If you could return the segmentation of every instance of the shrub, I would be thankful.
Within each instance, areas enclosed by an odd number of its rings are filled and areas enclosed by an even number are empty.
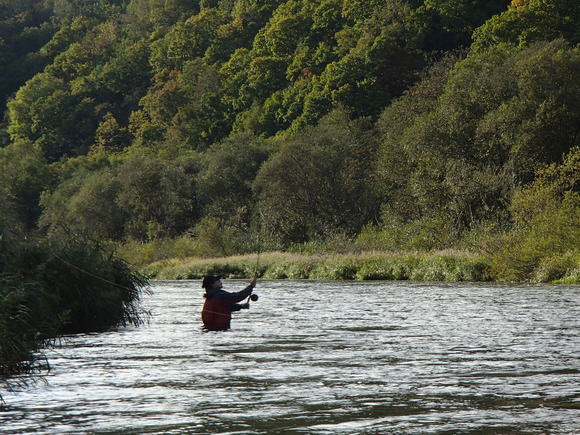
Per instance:
[[[443,249],[451,246],[456,242],[455,235],[449,221],[445,220],[442,216],[424,217],[405,222],[401,220],[386,208],[381,215],[381,225],[371,225],[364,228],[355,242],[359,250],[381,250],[394,251]]]
[[[562,255],[555,255],[542,258],[534,271],[532,281],[537,282],[554,282],[556,281],[571,284],[579,283],[580,274],[578,273],[580,270],[580,254],[577,253],[568,252]]]
[[[522,281],[551,281],[568,275],[571,269],[575,268],[571,261],[564,258],[577,256],[580,249],[580,148],[576,147],[566,154],[559,165],[552,164],[539,171],[535,180],[515,195],[510,209],[515,221],[515,228],[502,234],[488,238],[482,242],[482,248],[486,253],[496,279]]]
[[[144,266],[159,261],[174,258],[184,258],[197,255],[198,250],[194,240],[190,237],[186,235],[176,238],[162,238],[144,242],[132,240],[117,245],[117,251],[120,256],[128,262],[136,266]]]
[[[391,264],[386,262],[372,261],[364,261],[357,271],[356,278],[359,280],[393,280],[394,276]]]
[[[352,280],[356,278],[358,268],[355,264],[348,262],[332,262],[332,261],[313,269],[309,276],[314,279],[335,280]]]

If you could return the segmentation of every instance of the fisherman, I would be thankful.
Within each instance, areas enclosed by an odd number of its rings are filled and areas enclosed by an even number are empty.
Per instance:
[[[249,308],[249,303],[237,304],[250,296],[256,284],[257,278],[255,277],[245,289],[236,293],[230,293],[222,289],[221,276],[208,276],[203,277],[202,286],[206,292],[204,295],[205,301],[202,312],[202,320],[206,330],[215,331],[221,331],[230,329],[231,315],[232,312]]]

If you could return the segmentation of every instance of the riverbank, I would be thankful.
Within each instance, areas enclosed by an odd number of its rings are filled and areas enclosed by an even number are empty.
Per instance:
[[[396,280],[458,282],[470,281],[475,282],[505,281],[498,272],[498,266],[487,256],[463,250],[444,250],[429,252],[390,252],[372,251],[356,253],[306,254],[275,251],[264,253],[211,258],[190,257],[161,260],[142,266],[141,271],[151,279],[169,280],[198,279],[207,274],[215,274],[230,278],[249,278],[258,272],[259,276],[266,279],[360,280]],[[531,272],[529,282],[580,285],[580,258],[576,255],[566,254],[552,257],[539,263]]]
[[[312,255],[282,252],[272,252],[216,258],[184,258],[159,261],[143,267],[143,272],[152,279],[198,279],[207,274],[217,274],[230,278],[249,278],[257,271],[260,277],[268,279],[361,280],[402,280],[456,282],[465,281],[493,281],[490,266],[483,257],[465,251],[447,250],[427,253],[412,253],[366,252],[351,254],[320,254]]]

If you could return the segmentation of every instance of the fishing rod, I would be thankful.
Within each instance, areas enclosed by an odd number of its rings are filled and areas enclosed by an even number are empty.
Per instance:
[[[259,298],[260,297],[256,294],[251,293],[253,294],[249,295],[247,301],[246,299],[246,304],[250,304],[249,303],[250,300],[256,302]],[[254,280],[257,280],[259,273],[258,275],[259,259],[259,250],[257,254],[257,258],[256,267],[254,273]]]
[[[257,247],[256,252],[256,264],[254,270],[254,281],[259,277],[259,268],[261,248],[260,238],[261,228],[261,214],[259,211],[258,216],[258,226],[256,236],[256,243]],[[257,301],[260,297],[256,294],[252,294],[248,296],[246,303],[249,308],[249,301]]]

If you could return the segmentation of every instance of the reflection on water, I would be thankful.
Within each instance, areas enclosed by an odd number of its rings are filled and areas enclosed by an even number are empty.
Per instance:
[[[40,433],[279,434],[406,434],[426,433],[451,434],[580,434],[580,288],[454,284],[266,281],[259,283],[260,300],[249,310],[234,314],[233,331],[203,333],[198,319],[202,301],[199,282],[155,282],[154,295],[145,301],[154,315],[149,327],[70,337],[48,355],[53,367],[45,385],[41,383],[18,392],[4,395],[8,406],[0,414],[0,432],[4,434]],[[224,287],[239,291],[246,282],[226,281]]]

